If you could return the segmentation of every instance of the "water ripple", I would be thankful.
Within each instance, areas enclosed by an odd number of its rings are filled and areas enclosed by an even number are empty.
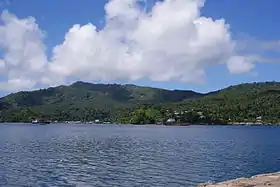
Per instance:
[[[0,125],[0,186],[63,186],[67,187],[108,186],[120,186],[124,187],[141,186],[195,186],[201,182],[225,180],[238,177],[248,176],[260,173],[280,170],[280,128],[260,127],[214,127],[198,126],[182,127],[147,126],[81,125],[49,125],[45,126],[23,125]]]

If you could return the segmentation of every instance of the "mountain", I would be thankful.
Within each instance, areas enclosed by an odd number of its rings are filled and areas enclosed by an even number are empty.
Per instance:
[[[206,114],[212,118],[216,118],[225,120],[229,120],[233,122],[253,121],[257,119],[256,118],[261,116],[263,120],[269,122],[276,123],[280,122],[280,82],[264,82],[260,83],[247,83],[228,87],[217,92],[213,94],[203,97],[197,99],[184,101],[179,104],[174,103],[173,108],[190,109],[194,110],[201,111]]]
[[[76,113],[74,119],[80,119],[79,115],[84,115],[85,110],[95,110],[94,113],[101,110],[107,114],[119,108],[126,108],[144,104],[157,104],[165,102],[177,102],[192,98],[202,97],[205,94],[198,93],[193,91],[177,90],[170,90],[132,85],[104,84],[94,84],[82,82],[79,81],[69,86],[61,86],[45,89],[36,90],[36,91],[14,93],[0,99],[0,108],[3,117],[9,115],[8,119],[16,119],[11,115],[20,111],[28,110],[32,110],[32,114],[25,114],[26,117],[35,115],[33,113],[40,113],[37,115],[45,115],[49,117],[57,116],[58,111],[62,116],[61,111],[66,117],[73,118],[68,114]],[[94,111],[90,111],[91,114]]]
[[[54,104],[60,104],[65,102],[75,104],[78,102],[88,102],[92,105],[98,106],[100,104],[107,103],[112,105],[123,104],[155,104],[163,102],[177,102],[182,101],[186,99],[195,98],[204,96],[204,94],[198,93],[193,91],[177,90],[168,90],[156,88],[146,87],[142,87],[134,85],[103,84],[94,84],[82,82],[77,82],[69,86],[61,86],[52,88],[44,89],[28,92],[20,92],[13,94],[7,96],[0,99],[1,103],[15,107],[31,107],[43,105]]]
[[[129,123],[134,120],[137,123],[147,123],[162,120],[167,117],[174,117],[172,110],[175,111],[192,111],[203,112],[209,119],[226,121],[230,120],[235,121],[253,120],[260,115],[267,121],[280,121],[280,82],[249,83],[232,86],[227,88],[205,94],[195,92],[186,90],[170,90],[132,85],[104,84],[94,84],[82,82],[77,82],[68,86],[61,86],[27,92],[19,92],[0,98],[0,120],[5,121],[29,121],[35,118],[43,118],[57,120],[92,120],[96,119],[120,121],[124,123]]]

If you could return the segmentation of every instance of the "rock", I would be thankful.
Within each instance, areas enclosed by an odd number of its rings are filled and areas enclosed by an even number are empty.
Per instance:
[[[277,173],[265,174],[254,176],[250,178],[241,178],[224,182],[218,183],[207,183],[198,185],[198,187],[268,187],[266,186],[273,187],[280,187],[280,172]]]

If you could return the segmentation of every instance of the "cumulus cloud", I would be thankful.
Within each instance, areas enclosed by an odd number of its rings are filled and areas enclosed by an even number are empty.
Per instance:
[[[236,54],[236,42],[232,40],[229,26],[224,19],[215,20],[200,15],[200,11],[204,4],[204,0],[168,0],[157,2],[147,13],[140,5],[140,0],[111,0],[105,5],[106,17],[106,23],[103,29],[99,30],[91,23],[84,25],[74,24],[65,35],[64,42],[54,47],[51,57],[47,60],[44,49],[45,47],[43,43],[44,35],[32,17],[21,19],[7,12],[3,12],[1,16],[3,24],[0,28],[0,45],[4,51],[4,55],[0,63],[0,72],[5,81],[0,84],[0,90],[7,89],[9,90],[33,88],[36,84],[55,85],[75,80],[96,81],[136,80],[145,79],[153,81],[177,81],[198,83],[204,81],[206,68],[220,64],[226,64],[230,72],[235,74],[248,72],[254,67],[255,59]]]
[[[15,91],[28,90],[33,88],[36,83],[36,80],[24,79],[16,78],[12,78],[14,79],[10,79],[5,82],[0,82],[0,90],[5,91]]]
[[[204,1],[194,0],[168,0],[156,3],[150,12],[143,12],[139,6],[138,1],[134,0],[112,0],[105,6],[106,14],[106,27],[99,32],[93,24],[81,25],[74,25],[66,35],[63,43],[54,48],[52,61],[50,65],[50,71],[58,74],[53,77],[60,77],[60,82],[75,75],[78,79],[101,80],[115,80],[124,79],[129,80],[148,79],[154,81],[168,81],[173,80],[187,82],[201,82],[204,77],[204,71],[207,66],[226,62],[228,58],[233,52],[234,44],[231,39],[229,27],[224,20],[215,20],[200,16],[200,9],[203,5]]]
[[[249,72],[254,68],[254,59],[249,57],[239,56],[234,56],[230,58],[227,63],[227,66],[229,70],[232,74],[237,74]]]
[[[35,22],[35,19],[31,17],[23,19],[19,19],[15,16],[6,11],[1,14],[1,19],[3,23],[0,27],[0,44],[2,51],[3,55],[3,59],[0,60],[0,72],[1,80],[5,82],[0,82],[0,90],[15,90],[28,88],[32,88],[41,77],[45,70],[47,63],[47,59],[45,55],[44,48],[42,41],[43,37],[43,33]]]

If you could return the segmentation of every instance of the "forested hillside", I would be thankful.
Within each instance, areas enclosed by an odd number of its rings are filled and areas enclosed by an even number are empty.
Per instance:
[[[30,121],[33,119],[39,118],[62,121],[68,120],[83,121],[91,121],[97,119],[104,121],[109,121],[123,123],[131,123],[140,124],[162,122],[169,118],[175,118],[181,121],[193,123],[224,123],[255,121],[259,116],[265,123],[276,123],[280,122],[280,82],[250,83],[233,86],[207,94],[203,94],[192,91],[169,90],[131,85],[105,84],[94,84],[81,82],[77,82],[69,86],[62,86],[29,92],[22,92],[11,94],[0,99],[1,121]]]
[[[129,108],[143,105],[144,104],[158,104],[168,102],[179,102],[188,99],[201,97],[205,95],[193,91],[169,90],[131,85],[103,84],[94,84],[81,82],[77,82],[69,86],[62,86],[34,91],[28,92],[20,92],[9,95],[0,99],[1,121],[29,121],[34,118],[44,118],[60,120],[80,120],[84,119],[91,120],[102,117],[110,120],[116,111],[121,108]]]

